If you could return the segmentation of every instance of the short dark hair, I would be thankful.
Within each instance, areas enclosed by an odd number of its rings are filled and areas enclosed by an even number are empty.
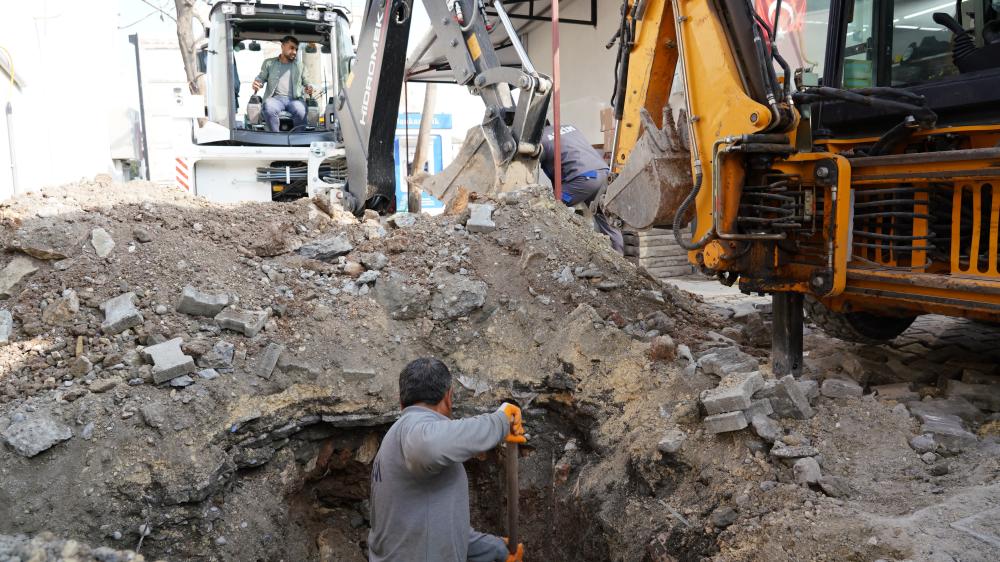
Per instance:
[[[452,383],[451,373],[446,365],[438,359],[426,357],[417,359],[409,363],[401,372],[399,376],[399,384],[400,402],[403,408],[419,403],[437,404],[444,398]]]
[[[281,38],[280,42],[283,44],[290,42],[297,46],[299,45],[299,41],[296,37],[289,35],[288,35]]]

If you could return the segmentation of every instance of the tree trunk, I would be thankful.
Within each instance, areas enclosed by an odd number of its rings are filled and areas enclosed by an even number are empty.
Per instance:
[[[413,163],[413,174],[423,173],[424,165],[428,160],[431,152],[430,133],[436,101],[436,84],[427,82],[416,148]],[[421,212],[421,188],[413,182],[407,181],[409,212]]]
[[[198,95],[202,93],[202,75],[198,67],[197,54],[195,49],[198,38],[196,38],[192,28],[195,6],[195,0],[175,0],[176,16],[176,27],[179,47],[188,84],[191,94]]]

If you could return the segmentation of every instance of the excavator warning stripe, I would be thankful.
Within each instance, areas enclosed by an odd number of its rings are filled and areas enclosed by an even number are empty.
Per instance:
[[[191,191],[188,183],[189,179],[189,166],[185,159],[179,157],[174,159],[176,163],[175,168],[175,180],[180,187],[187,191]]]

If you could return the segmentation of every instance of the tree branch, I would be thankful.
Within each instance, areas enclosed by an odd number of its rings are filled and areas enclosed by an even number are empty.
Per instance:
[[[139,0],[142,2],[152,7],[157,11],[166,16],[175,22],[177,21],[175,16],[164,10],[164,6],[158,6],[154,4],[148,0]]]

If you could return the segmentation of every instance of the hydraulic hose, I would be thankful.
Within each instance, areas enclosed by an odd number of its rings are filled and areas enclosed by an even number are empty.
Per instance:
[[[693,203],[700,192],[703,181],[703,174],[702,174],[700,163],[696,165],[695,185],[676,212],[673,221],[673,234],[678,245],[687,250],[696,250],[705,246],[708,242],[712,234],[712,228],[708,229],[701,239],[694,242],[689,242],[682,237],[683,219],[690,207]]]

